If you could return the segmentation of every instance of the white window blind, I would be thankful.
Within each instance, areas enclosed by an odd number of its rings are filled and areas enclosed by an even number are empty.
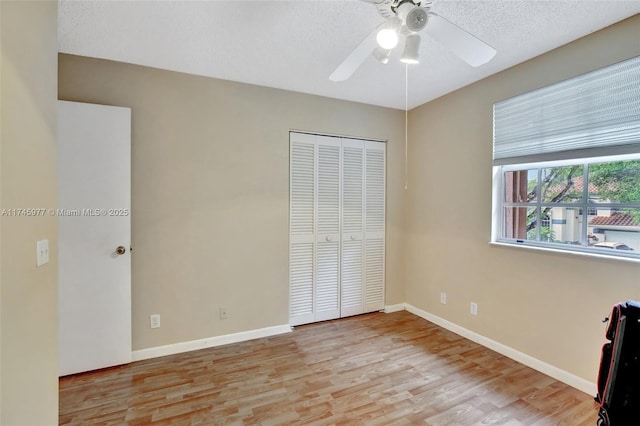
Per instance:
[[[573,158],[580,158],[640,152],[640,56],[588,73],[494,104],[494,165],[499,165]]]

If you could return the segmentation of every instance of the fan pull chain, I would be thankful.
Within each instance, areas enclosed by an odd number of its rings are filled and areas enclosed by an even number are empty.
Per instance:
[[[407,190],[408,188],[408,64],[405,64],[405,156],[404,160],[405,180],[404,189]]]

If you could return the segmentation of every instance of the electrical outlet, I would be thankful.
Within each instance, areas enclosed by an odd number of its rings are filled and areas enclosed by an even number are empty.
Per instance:
[[[446,304],[447,302],[447,296],[445,292],[441,292],[440,295],[440,303],[442,304]]]
[[[153,314],[151,315],[150,316],[150,327],[153,328],[160,328],[160,315],[158,314]]]
[[[49,262],[49,243],[47,239],[37,241],[37,268]]]
[[[219,315],[220,319],[225,320],[223,319],[228,319],[228,312],[226,308],[224,307],[220,307],[219,310]]]
[[[475,315],[474,316],[478,315],[478,307],[477,303],[473,302],[470,302],[470,311],[471,315]]]

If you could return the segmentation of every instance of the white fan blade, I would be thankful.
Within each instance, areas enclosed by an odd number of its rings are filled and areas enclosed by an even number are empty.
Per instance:
[[[329,77],[330,80],[336,82],[347,80],[367,58],[377,46],[376,36],[379,30],[385,23],[379,26],[364,39],[335,70]]]
[[[477,67],[490,61],[497,53],[495,49],[476,37],[444,18],[432,12],[431,11],[426,31],[427,33],[451,51],[461,59],[473,67]]]

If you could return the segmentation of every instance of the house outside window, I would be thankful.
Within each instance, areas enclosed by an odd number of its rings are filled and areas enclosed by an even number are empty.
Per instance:
[[[640,56],[595,71],[494,104],[494,165],[492,242],[617,256],[640,259]]]

